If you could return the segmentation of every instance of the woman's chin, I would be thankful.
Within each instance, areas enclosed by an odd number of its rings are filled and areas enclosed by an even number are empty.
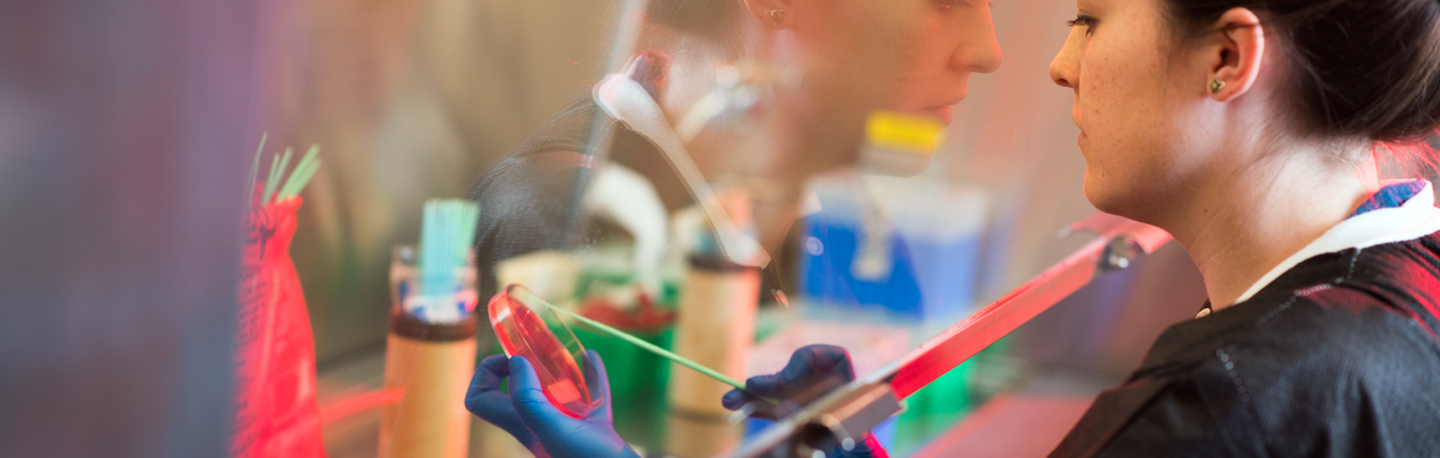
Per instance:
[[[1125,206],[1117,196],[1113,189],[1108,188],[1088,171],[1085,176],[1083,188],[1085,196],[1092,206],[1101,211],[1112,214],[1121,215],[1125,213]]]
[[[1095,209],[1106,213],[1123,217],[1143,223],[1164,227],[1163,221],[1167,220],[1167,215],[1175,209],[1173,205],[1166,202],[1162,196],[1164,190],[1138,189],[1130,189],[1112,186],[1108,187],[1096,182],[1087,174],[1084,190],[1087,199]]]

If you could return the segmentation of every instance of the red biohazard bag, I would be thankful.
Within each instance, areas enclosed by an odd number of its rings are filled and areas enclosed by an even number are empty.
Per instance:
[[[296,212],[302,201],[296,196],[249,210],[243,250],[236,374],[236,428],[231,456],[241,458],[281,457],[290,458],[325,457],[316,394],[315,355],[313,335],[299,278],[288,251],[296,226]]]

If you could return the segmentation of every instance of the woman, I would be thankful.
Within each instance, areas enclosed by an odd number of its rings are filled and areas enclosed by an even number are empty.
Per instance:
[[[1078,143],[1087,163],[1084,191],[1096,208],[1165,228],[1191,255],[1203,274],[1209,298],[1195,320],[1175,325],[1159,337],[1141,366],[1123,386],[1104,392],[1052,455],[1058,456],[1434,456],[1440,448],[1440,391],[1433,379],[1440,371],[1440,219],[1430,183],[1420,180],[1380,181],[1382,163],[1417,164],[1431,160],[1419,145],[1440,123],[1440,2],[1428,0],[1081,0],[1071,34],[1049,69],[1053,80],[1076,93],[1072,114],[1081,131]],[[750,380],[758,390],[784,390],[786,383],[844,358],[843,349],[816,347],[797,352],[788,373]],[[745,398],[732,391],[726,405],[739,405]]]
[[[563,247],[576,230],[567,219],[576,214],[574,185],[594,178],[598,188],[618,166],[623,176],[641,176],[653,188],[664,211],[673,212],[710,199],[708,184],[738,178],[753,198],[754,243],[761,251],[759,266],[778,248],[800,209],[806,180],[818,173],[857,165],[865,116],[876,110],[903,112],[950,123],[950,106],[962,100],[969,74],[993,72],[1001,60],[990,23],[988,2],[978,0],[652,0],[647,12],[648,30],[642,40],[660,52],[641,53],[623,73],[608,76],[591,95],[577,100],[485,176],[474,194],[483,209],[477,232],[476,253],[483,272],[493,272],[497,262],[541,250]],[[538,456],[634,456],[611,426],[607,383],[598,356],[591,355],[593,384],[606,404],[582,421],[566,417],[545,400],[529,362],[522,358],[491,357],[482,362],[467,394],[466,407],[478,416],[507,430]],[[773,94],[742,115],[698,129],[687,119],[729,67],[731,80],[743,71],[761,91]],[[619,121],[612,127],[615,146],[604,169],[597,172],[582,153],[595,118]],[[488,296],[497,290],[497,278],[485,275],[479,293]],[[506,376],[512,389],[508,395],[498,389]],[[579,231],[591,238],[594,225]]]
[[[1440,308],[1440,215],[1429,183],[1422,180],[1380,181],[1380,162],[1415,163],[1429,158],[1405,153],[1433,134],[1440,121],[1440,2],[1429,0],[1146,0],[1081,0],[1074,30],[1050,68],[1053,81],[1075,91],[1074,118],[1082,133],[1078,141],[1087,163],[1085,193],[1096,208],[1163,227],[1190,253],[1204,277],[1209,298],[1196,320],[1174,326],[1159,338],[1142,366],[1124,386],[1105,392],[1056,451],[1057,455],[1145,455],[1422,456],[1436,453],[1440,428],[1440,393],[1432,379],[1440,370],[1440,349],[1436,337]]]

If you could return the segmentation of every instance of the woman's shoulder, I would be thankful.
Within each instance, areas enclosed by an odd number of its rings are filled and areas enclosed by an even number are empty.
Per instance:
[[[1372,353],[1403,348],[1440,360],[1440,267],[1440,245],[1434,237],[1320,255],[1294,266],[1251,298],[1202,318],[1173,325],[1158,338],[1141,370],[1163,370],[1164,366],[1202,367],[1198,364],[1216,358],[1215,352],[1229,346],[1244,348],[1276,361],[1263,367],[1283,372],[1299,354],[1327,354],[1329,362],[1339,362],[1352,355],[1359,363]]]
[[[1208,341],[1197,341],[1188,366],[1191,370],[1168,379],[1176,391],[1193,390],[1244,413],[1234,420],[1258,429],[1267,443],[1285,442],[1322,448],[1326,436],[1379,439],[1386,436],[1400,441],[1386,446],[1407,446],[1417,437],[1440,428],[1440,391],[1432,381],[1440,371],[1440,340],[1436,333],[1440,291],[1439,244],[1428,238],[1335,253],[1305,263],[1283,276],[1263,294],[1191,324],[1217,327]]]
[[[1440,341],[1434,329],[1436,305],[1426,298],[1405,294],[1389,284],[1352,280],[1348,282],[1322,282],[1295,289],[1284,295],[1263,295],[1195,321],[1177,324],[1160,337],[1137,376],[1187,383],[1202,380],[1223,380],[1235,386],[1220,384],[1213,387],[1241,390],[1251,397],[1271,396],[1294,397],[1306,391],[1322,397],[1335,395],[1337,387],[1359,383],[1361,391],[1405,387],[1430,390],[1432,375],[1440,372]],[[1403,390],[1392,394],[1406,395]]]
[[[1370,345],[1384,345],[1392,338],[1418,338],[1420,344],[1440,355],[1440,235],[1433,234],[1417,239],[1337,252],[1315,257],[1296,266],[1250,300],[1235,306],[1249,308],[1255,319],[1254,327],[1264,335],[1283,335],[1303,339],[1317,339],[1319,348],[1342,345],[1346,348],[1364,347],[1367,343],[1358,341],[1351,342],[1336,337],[1353,335],[1367,338]]]
[[[1157,343],[1145,365],[1124,386],[1103,393],[1092,410],[1113,411],[1109,418],[1124,418],[1111,426],[1091,425],[1089,430],[1114,432],[1102,442],[1103,455],[1140,455],[1120,451],[1144,451],[1147,456],[1269,455],[1290,456],[1420,456],[1413,453],[1433,453],[1434,431],[1440,430],[1440,391],[1432,381],[1440,369],[1440,347],[1430,333],[1393,305],[1361,288],[1334,285],[1297,293],[1277,301],[1264,298],[1244,308],[1228,309],[1168,330],[1187,334]]]
[[[1400,294],[1376,292],[1386,286],[1354,280],[1329,286],[1316,285],[1275,304],[1252,322],[1254,330],[1215,344],[1215,351],[1189,379],[1176,385],[1203,389],[1210,399],[1229,399],[1238,416],[1228,424],[1255,428],[1257,444],[1269,449],[1280,446],[1292,448],[1292,456],[1381,456],[1386,450],[1404,457],[1424,449],[1440,426],[1440,391],[1434,383],[1435,374],[1440,374],[1440,348],[1433,330],[1433,316],[1424,319],[1416,310],[1422,307]]]
[[[1440,244],[1434,234],[1423,238],[1328,254],[1308,260],[1285,274],[1253,298],[1232,307],[1235,316],[1244,318],[1231,323],[1244,330],[1231,335],[1228,344],[1256,359],[1256,370],[1268,370],[1280,375],[1317,379],[1331,377],[1350,380],[1393,376],[1404,373],[1397,364],[1440,370]]]
[[[1322,395],[1338,385],[1360,382],[1368,389],[1400,385],[1428,387],[1433,374],[1440,373],[1440,341],[1435,333],[1433,306],[1402,294],[1384,291],[1384,285],[1357,282],[1353,284],[1321,284],[1297,291],[1285,300],[1270,300],[1252,320],[1248,330],[1216,344],[1216,348],[1226,350],[1233,365],[1219,358],[1207,365],[1210,371],[1229,371],[1242,366],[1255,386],[1282,386],[1287,391],[1314,389]]]
[[[1431,237],[1318,256],[1296,266],[1252,298],[1204,317],[1174,325],[1158,338],[1140,369],[1123,386],[1104,392],[1056,454],[1063,455],[1205,456],[1224,455],[1338,456],[1423,456],[1440,447],[1433,432],[1440,429],[1440,391],[1432,381],[1440,369],[1440,341],[1436,337],[1436,316],[1440,308],[1440,238]]]

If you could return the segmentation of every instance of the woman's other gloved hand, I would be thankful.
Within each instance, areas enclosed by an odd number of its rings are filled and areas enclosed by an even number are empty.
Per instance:
[[[829,345],[811,345],[795,350],[785,368],[778,373],[752,377],[746,380],[746,390],[756,395],[778,400],[788,400],[818,384],[830,384],[830,390],[855,380],[856,376],[847,351],[840,347]],[[849,451],[838,449],[826,455],[832,457],[859,458],[888,458],[888,454],[870,433],[866,432],[862,439]],[[722,405],[729,410],[738,410],[756,399],[739,390],[732,390],[722,397]]]
[[[573,457],[620,458],[639,458],[636,454],[613,429],[608,380],[601,358],[593,350],[587,352],[586,358],[592,370],[585,371],[586,383],[592,395],[601,399],[601,405],[582,419],[574,419],[561,412],[548,401],[544,394],[533,366],[523,357],[506,358],[502,355],[491,356],[482,361],[473,378],[465,398],[466,408],[479,417],[507,431],[538,457],[567,458]],[[507,376],[509,383],[509,394],[500,392],[500,383]]]

